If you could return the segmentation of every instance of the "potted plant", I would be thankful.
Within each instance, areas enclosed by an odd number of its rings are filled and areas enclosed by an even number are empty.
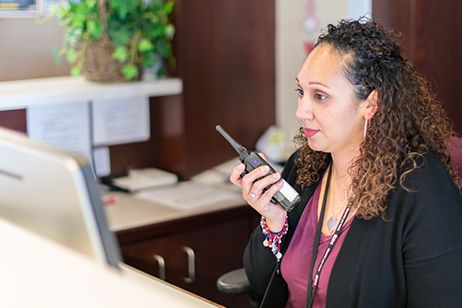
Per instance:
[[[78,75],[83,74],[88,80],[97,81],[111,81],[136,80],[141,78],[143,69],[154,67],[158,77],[165,75],[165,64],[172,66],[174,65],[171,42],[175,31],[170,19],[174,3],[170,0],[68,0],[64,5],[56,6],[53,11],[65,28],[64,46],[60,51],[71,65],[71,75]]]

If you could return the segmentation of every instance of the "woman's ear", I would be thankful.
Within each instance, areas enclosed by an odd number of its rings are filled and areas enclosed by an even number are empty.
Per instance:
[[[373,90],[368,96],[365,102],[363,113],[364,119],[368,120],[372,119],[375,114],[378,110],[378,94],[376,90]]]

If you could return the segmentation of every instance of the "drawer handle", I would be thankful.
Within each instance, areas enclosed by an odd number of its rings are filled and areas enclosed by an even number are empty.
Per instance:
[[[154,260],[158,263],[158,267],[159,271],[158,271],[160,279],[165,281],[165,261],[163,257],[157,254],[153,256]]]
[[[195,280],[195,255],[194,250],[189,247],[185,246],[182,247],[184,253],[185,251],[188,257],[188,277],[184,277],[184,281],[187,283],[193,283]]]

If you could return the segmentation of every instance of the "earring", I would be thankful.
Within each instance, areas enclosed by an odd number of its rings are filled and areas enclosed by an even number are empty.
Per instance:
[[[363,132],[363,136],[365,140],[367,132],[368,126],[368,119],[365,119],[364,127]]]

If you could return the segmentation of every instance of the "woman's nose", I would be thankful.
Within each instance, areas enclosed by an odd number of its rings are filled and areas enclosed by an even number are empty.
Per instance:
[[[312,107],[310,103],[307,99],[303,98],[300,98],[298,102],[296,112],[296,117],[301,120],[306,119],[311,119],[313,118]]]

